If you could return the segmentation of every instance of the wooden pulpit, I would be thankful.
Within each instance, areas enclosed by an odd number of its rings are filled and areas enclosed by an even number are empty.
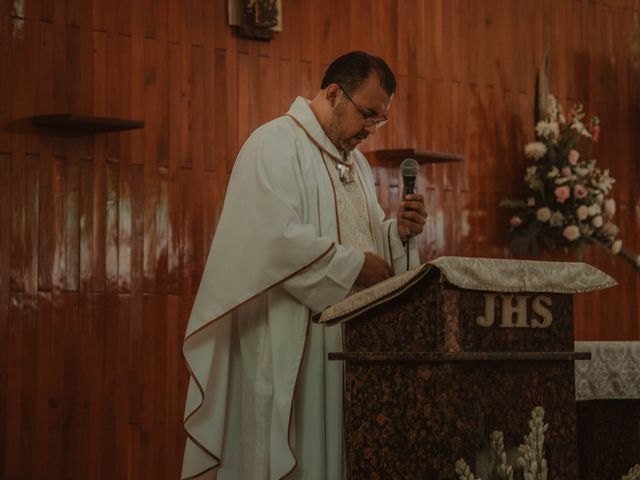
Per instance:
[[[572,294],[614,286],[615,280],[587,264],[442,257],[430,263],[357,294],[323,312],[320,322],[343,322],[343,351],[328,354],[330,359],[345,362],[344,434],[348,480],[403,479],[455,479],[455,461],[463,457],[477,474],[492,431],[503,431],[506,451],[514,452],[527,432],[531,410],[538,405],[544,407],[549,428],[546,434],[545,447],[550,479],[577,480],[577,447],[574,375],[574,360],[588,358],[588,354],[574,352]]]

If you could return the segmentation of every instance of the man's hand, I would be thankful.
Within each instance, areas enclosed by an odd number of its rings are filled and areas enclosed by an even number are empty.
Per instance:
[[[427,214],[422,194],[410,194],[405,196],[404,200],[400,203],[400,208],[397,215],[397,226],[398,234],[403,241],[405,241],[414,236],[420,234],[423,230],[426,220]]]
[[[356,285],[368,287],[393,276],[393,269],[386,263],[384,259],[370,252],[365,252],[365,260],[361,270],[355,282]]]

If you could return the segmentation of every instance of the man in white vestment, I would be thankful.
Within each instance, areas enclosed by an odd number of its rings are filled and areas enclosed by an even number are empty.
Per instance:
[[[343,479],[342,412],[342,363],[327,361],[327,353],[342,350],[342,327],[312,323],[311,316],[346,297],[353,290],[365,288],[407,269],[406,243],[410,244],[410,267],[420,264],[414,237],[422,232],[427,214],[421,194],[405,196],[395,219],[386,220],[377,200],[372,172],[365,158],[355,147],[385,124],[397,82],[384,60],[364,52],[351,52],[335,60],[327,69],[319,91],[311,101],[298,97],[285,115],[258,128],[245,143],[236,159],[221,215],[186,332],[183,351],[191,377],[185,407],[186,444],[181,478],[229,480],[332,480]]]

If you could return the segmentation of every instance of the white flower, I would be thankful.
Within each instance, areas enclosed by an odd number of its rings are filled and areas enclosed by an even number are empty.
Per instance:
[[[563,231],[563,235],[567,240],[572,241],[576,239],[580,236],[580,233],[578,227],[574,225],[568,225]]]
[[[542,222],[548,222],[551,217],[551,211],[548,207],[544,207],[537,210],[537,219]]]
[[[611,253],[615,255],[617,255],[620,251],[622,247],[622,240],[618,239],[619,240],[614,241],[611,247]]]
[[[544,186],[540,178],[536,175],[537,171],[537,167],[535,165],[527,168],[526,173],[524,180],[529,186],[533,190],[541,190]]]
[[[550,139],[555,139],[559,134],[559,126],[557,122],[540,121],[536,126],[536,132],[539,137]]]
[[[549,172],[547,175],[550,178],[554,178],[558,176],[559,175],[559,171],[557,167],[554,166]]]
[[[549,222],[551,227],[552,226],[560,226],[564,223],[564,218],[563,214],[559,211],[554,211],[556,212],[553,212]]]
[[[588,212],[589,216],[593,216],[597,215],[601,213],[601,209],[599,205],[595,204],[588,206]]]
[[[524,150],[526,157],[533,159],[538,160],[544,157],[547,152],[547,148],[545,144],[541,142],[531,142],[526,145]]]
[[[591,236],[593,232],[593,230],[590,226],[589,224],[584,223],[580,223],[579,228],[580,232],[582,236]]]
[[[591,172],[593,168],[588,166],[585,167],[577,166],[573,168],[577,174],[582,177],[586,176],[591,173]]]
[[[597,215],[592,219],[592,223],[595,228],[599,228],[603,226],[603,219],[601,215]]]
[[[607,215],[612,216],[615,214],[616,210],[616,204],[614,199],[609,198],[605,200],[604,201],[604,210]]]
[[[612,187],[612,186],[615,182],[615,179],[609,176],[609,171],[607,168],[600,177],[599,181],[597,185],[603,191],[608,193]]]
[[[581,206],[577,208],[576,212],[579,219],[580,220],[585,220],[589,215],[589,209],[590,208],[585,205],[581,205]]]
[[[550,118],[556,118],[560,112],[561,110],[560,106],[556,99],[554,95],[550,94],[548,95],[547,96],[547,116]]]
[[[585,127],[583,123],[576,116],[576,119],[575,117],[571,126],[572,129],[578,132],[585,137],[589,138],[593,137],[592,136]]]
[[[638,255],[635,260],[636,266],[640,267],[640,255]]]

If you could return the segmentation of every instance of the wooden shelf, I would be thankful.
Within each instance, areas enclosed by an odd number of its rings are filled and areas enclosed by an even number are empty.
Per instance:
[[[67,133],[95,133],[130,130],[144,128],[144,121],[130,120],[104,117],[84,116],[76,115],[68,113],[62,114],[41,115],[33,117],[33,123],[35,126],[58,130]]]
[[[399,163],[406,158],[413,158],[420,163],[441,163],[458,162],[463,161],[463,156],[460,154],[437,152],[428,151],[411,148],[407,149],[387,149],[370,151],[365,153],[368,159],[375,163],[377,162],[386,163]]]

